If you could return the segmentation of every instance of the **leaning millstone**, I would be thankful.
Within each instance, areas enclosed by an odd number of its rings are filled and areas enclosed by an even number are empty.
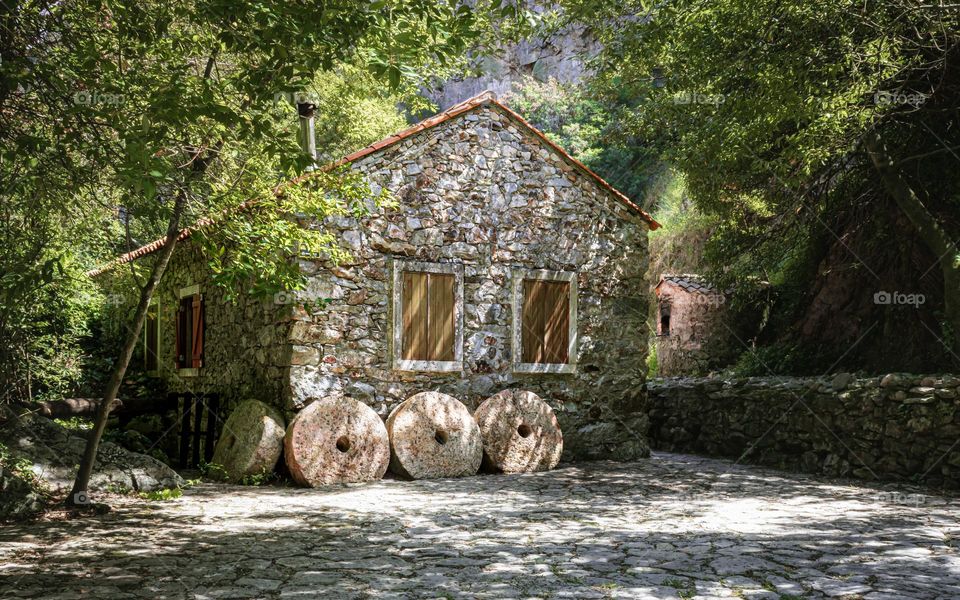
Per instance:
[[[386,422],[392,453],[390,465],[392,472],[407,478],[416,479],[464,476],[477,474],[482,458],[482,442],[479,428],[466,406],[453,397],[437,392],[421,392],[409,398],[392,411]]]
[[[285,460],[291,475],[299,484],[313,487],[341,483],[354,483],[381,479],[386,472],[390,458],[389,441],[383,421],[370,406],[351,398],[336,397],[318,400],[301,410],[291,422],[284,439]]]
[[[474,414],[482,435],[484,451],[484,468],[509,473],[529,472],[551,470],[559,462],[563,447],[563,439],[560,427],[553,411],[541,398],[532,392],[523,390],[504,390],[484,401],[477,409]]]
[[[238,482],[245,477],[271,472],[278,461],[282,450],[284,431],[284,419],[276,409],[260,401],[251,399],[242,402],[230,415],[224,424],[222,433],[214,452],[212,463],[223,469],[223,475],[230,481]]]

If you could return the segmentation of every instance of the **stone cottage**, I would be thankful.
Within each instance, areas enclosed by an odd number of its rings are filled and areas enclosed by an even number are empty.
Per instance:
[[[658,374],[664,376],[704,374],[730,358],[733,347],[730,325],[726,323],[726,295],[699,276],[691,274],[674,275],[664,274],[660,279],[654,290],[657,301],[656,314],[656,341]]]
[[[647,233],[658,225],[647,213],[486,92],[339,161],[367,175],[374,193],[386,187],[399,204],[360,217],[332,216],[323,225],[335,233],[353,258],[334,266],[319,260],[298,259],[309,280],[306,289],[266,301],[247,296],[230,303],[210,281],[205,262],[186,231],[160,287],[144,336],[144,368],[162,379],[170,390],[217,394],[228,403],[251,396],[279,406],[289,417],[317,397],[348,395],[368,403],[383,416],[413,393],[434,389],[455,396],[472,409],[489,396],[505,388],[531,389],[552,405],[564,430],[566,458],[605,457],[628,459],[648,455],[644,376],[647,341]],[[161,240],[123,256],[94,274],[107,285],[117,285],[115,265],[150,255],[163,245]]]

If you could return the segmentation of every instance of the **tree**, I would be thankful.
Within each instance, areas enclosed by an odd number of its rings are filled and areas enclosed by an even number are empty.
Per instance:
[[[140,333],[150,299],[176,246],[180,230],[206,216],[227,215],[246,200],[260,199],[257,210],[270,215],[260,226],[286,228],[285,211],[292,208],[323,211],[328,193],[316,193],[319,185],[350,197],[358,188],[347,174],[327,173],[282,188],[280,182],[297,177],[312,161],[296,147],[291,106],[277,98],[304,90],[318,73],[347,62],[361,66],[394,87],[410,86],[420,72],[447,69],[460,61],[478,23],[473,10],[458,3],[424,0],[359,2],[340,0],[302,4],[289,2],[155,1],[131,3],[108,0],[88,3],[19,2],[5,5],[0,17],[3,82],[0,86],[0,108],[5,121],[24,120],[31,129],[22,135],[10,136],[7,157],[30,156],[30,149],[52,143],[56,149],[47,164],[3,161],[3,181],[12,181],[18,169],[35,178],[76,179],[76,185],[64,189],[73,206],[114,212],[125,227],[126,249],[162,230],[165,242],[141,285],[137,307],[102,398],[68,504],[85,494],[102,433]],[[318,243],[316,235],[301,227],[304,244]]]
[[[862,209],[864,201],[883,212],[890,197],[927,248],[942,273],[944,305],[941,338],[960,355],[960,221],[960,178],[956,177],[960,143],[960,79],[957,68],[960,45],[960,12],[955,7],[917,4],[905,0],[860,2],[851,0],[740,0],[603,3],[592,0],[563,1],[567,18],[592,23],[605,47],[596,64],[599,87],[645,99],[620,125],[629,131],[663,141],[665,155],[683,172],[698,208],[719,218],[719,228],[710,246],[727,273],[757,271],[759,247],[769,258],[768,263],[783,264],[805,226],[825,227],[832,211]]]

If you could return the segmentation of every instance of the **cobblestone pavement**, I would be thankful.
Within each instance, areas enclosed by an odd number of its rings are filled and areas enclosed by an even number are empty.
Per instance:
[[[327,489],[259,488],[204,484],[188,489],[180,500],[160,502],[121,500],[111,513],[79,521],[46,521],[0,529],[0,596],[46,598],[492,598],[515,597],[590,598],[960,598],[959,501],[905,488],[832,482],[689,456],[658,454],[651,460],[632,463],[582,463],[539,474],[409,482],[389,480],[367,485]]]

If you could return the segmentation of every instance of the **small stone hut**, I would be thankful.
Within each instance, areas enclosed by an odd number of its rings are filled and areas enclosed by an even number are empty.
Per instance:
[[[698,275],[688,274],[673,275],[665,273],[660,279],[654,290],[657,301],[656,314],[656,341],[658,374],[664,376],[693,375],[704,374],[730,358],[732,333],[727,323],[726,296]]]
[[[341,162],[367,175],[374,194],[386,187],[399,203],[395,208],[375,208],[363,217],[332,216],[323,224],[353,256],[335,267],[320,260],[297,259],[310,281],[304,290],[270,299],[243,297],[231,303],[211,281],[203,256],[186,231],[158,290],[145,333],[142,365],[175,392],[215,393],[229,404],[251,396],[274,404],[290,416],[316,398],[347,395],[369,404],[383,416],[413,393],[430,390],[452,394],[472,409],[490,395],[507,388],[530,389],[545,399],[556,412],[565,434],[565,458],[636,458],[648,455],[644,375],[647,347],[648,231],[659,226],[647,213],[486,92],[346,157]],[[93,273],[108,286],[119,286],[115,265],[148,256],[162,246],[162,240],[132,252]],[[304,309],[305,301],[323,300],[323,307]]]

